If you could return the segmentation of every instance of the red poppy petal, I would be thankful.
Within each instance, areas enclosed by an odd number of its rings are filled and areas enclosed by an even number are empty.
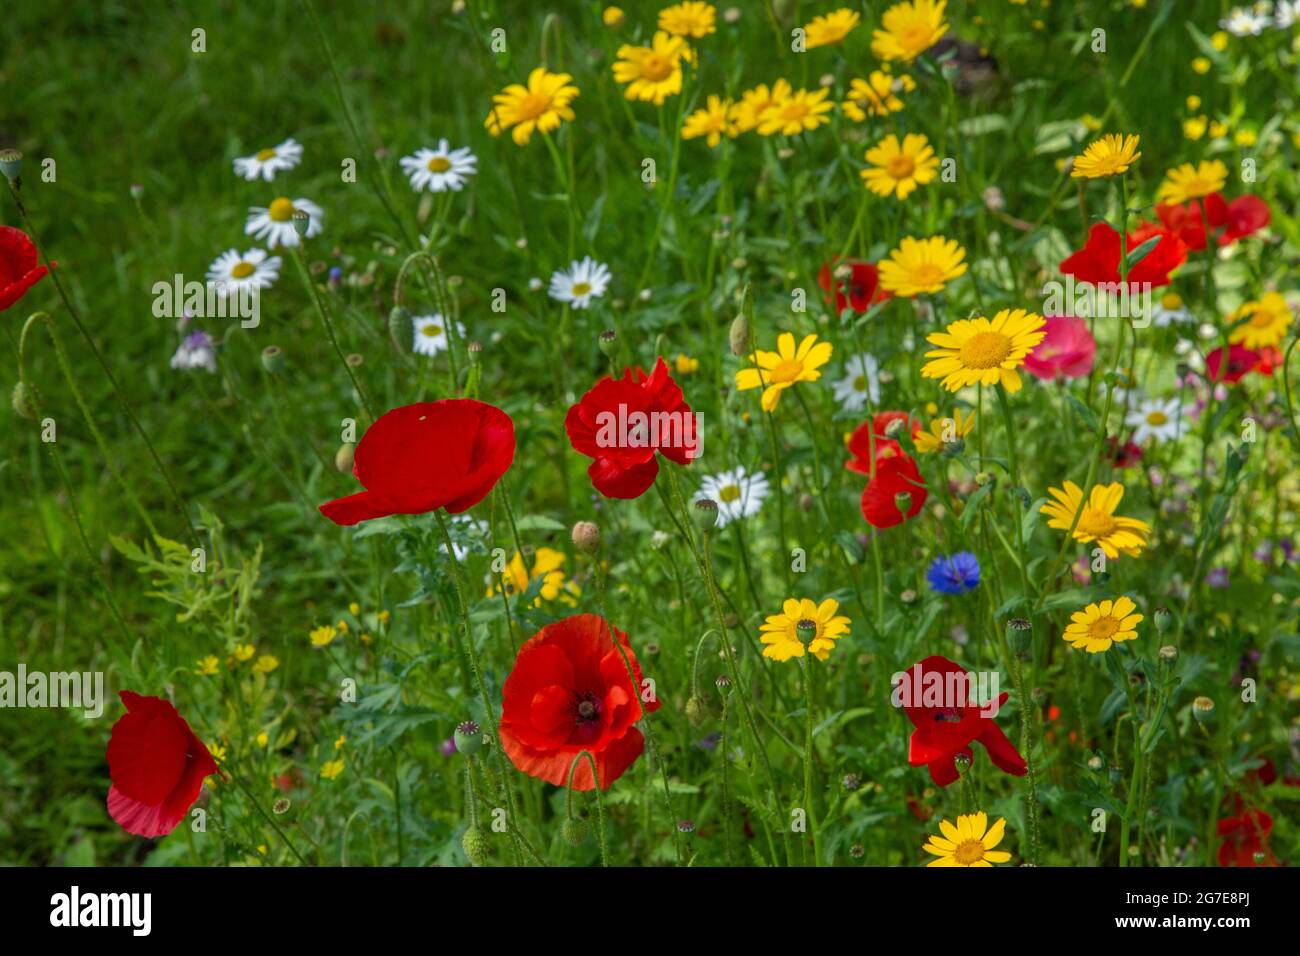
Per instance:
[[[606,497],[621,499],[633,499],[639,497],[652,485],[658,474],[659,466],[656,457],[651,457],[646,463],[629,468],[622,468],[610,458],[597,458],[588,469],[588,474],[596,490]]]
[[[170,703],[157,697],[146,697],[124,690],[120,695],[128,710],[113,726],[106,754],[112,783],[125,797],[154,805],[161,804],[180,782],[184,772],[190,747],[188,728]]]
[[[386,516],[396,513],[377,495],[369,491],[363,491],[348,496],[330,501],[319,506],[320,513],[340,526],[351,526],[363,521]]]
[[[162,836],[171,832],[179,822],[183,815],[175,816],[161,806],[133,799],[124,795],[116,786],[111,786],[107,797],[107,809],[113,820],[126,831],[139,836],[151,838]]]
[[[986,720],[983,730],[976,739],[986,748],[993,763],[1005,772],[1017,776],[1021,776],[1027,774],[1027,764],[1003,731],[991,720]]]

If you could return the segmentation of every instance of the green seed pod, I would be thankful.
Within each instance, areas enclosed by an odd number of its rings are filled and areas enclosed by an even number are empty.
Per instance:
[[[695,726],[700,726],[706,719],[708,715],[706,702],[700,696],[692,696],[687,702],[685,708],[686,715],[691,724]]]
[[[1193,702],[1192,707],[1193,715],[1197,721],[1203,724],[1209,723],[1213,720],[1215,712],[1215,703],[1212,698],[1205,696],[1197,696]]]
[[[466,830],[462,838],[462,847],[467,858],[471,865],[477,867],[483,867],[489,863],[491,854],[491,844],[485,832],[476,825],[471,825]]]
[[[581,818],[571,818],[565,820],[561,828],[561,834],[563,839],[572,846],[578,846],[586,840],[588,830],[587,825]]]
[[[478,724],[473,721],[464,721],[457,726],[453,735],[453,739],[458,752],[468,757],[477,753],[483,747],[483,735]]]
[[[716,501],[706,498],[702,498],[695,501],[692,510],[693,519],[697,527],[703,531],[707,531],[716,526],[718,515],[718,507]]]
[[[271,374],[279,374],[283,372],[285,365],[284,353],[280,347],[273,345],[265,347],[261,354],[261,362],[265,371]]]
[[[1032,626],[1029,620],[1017,618],[1008,621],[1006,625],[1006,634],[1008,642],[1013,653],[1023,657],[1030,648],[1032,641]]]
[[[1168,608],[1162,606],[1155,609],[1153,616],[1154,622],[1158,632],[1162,634],[1167,632],[1172,622],[1172,614]]]
[[[15,182],[21,176],[23,154],[15,149],[0,150],[0,172],[11,182]]]
[[[411,314],[407,309],[401,306],[396,306],[390,312],[388,322],[389,333],[394,343],[404,350],[410,350],[414,332]]]

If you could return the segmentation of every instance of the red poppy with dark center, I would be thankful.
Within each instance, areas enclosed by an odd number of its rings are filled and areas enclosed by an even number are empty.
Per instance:
[[[1155,207],[1157,215],[1166,228],[1178,235],[1191,251],[1200,251],[1206,249],[1206,224],[1216,234],[1218,245],[1226,245],[1255,233],[1269,224],[1272,215],[1265,201],[1253,195],[1243,195],[1227,203],[1219,192],[1205,198],[1204,210],[1196,199],[1180,205],[1160,204]]]
[[[142,696],[130,691],[121,691],[120,696],[128,711],[113,726],[107,750],[107,761],[112,782],[107,801],[108,812],[125,831],[145,837],[158,837],[171,832],[198,798],[205,778],[217,772],[217,767],[205,745],[194,734],[172,704],[158,697]]]
[[[1132,294],[1138,292],[1133,287],[1149,283],[1153,288],[1168,285],[1170,281],[1169,273],[1185,262],[1187,257],[1187,247],[1179,237],[1168,230],[1149,223],[1140,223],[1138,229],[1127,236],[1127,250],[1131,253],[1149,239],[1159,236],[1159,241],[1128,273],[1127,280]],[[1073,276],[1077,281],[1095,285],[1120,283],[1119,265],[1122,252],[1119,233],[1106,223],[1097,223],[1092,227],[1085,246],[1062,262],[1060,268],[1061,274]]]
[[[594,757],[601,790],[608,788],[641,755],[644,744],[641,732],[634,725],[646,711],[654,712],[661,704],[655,699],[642,706],[642,674],[626,633],[612,629],[632,665],[635,684],[602,616],[584,614],[569,617],[544,627],[521,646],[513,668],[504,685],[500,737],[503,750],[519,770],[557,786],[565,786],[577,755],[586,750]],[[583,758],[573,776],[575,789],[594,789],[591,764]]]
[[[1276,867],[1278,862],[1268,845],[1267,839],[1273,826],[1273,817],[1261,810],[1248,810],[1238,816],[1219,819],[1216,832],[1224,839],[1217,852],[1217,861],[1221,867]]]
[[[1257,369],[1260,364],[1260,353],[1239,344],[1232,344],[1228,349],[1226,366],[1224,362],[1224,350],[1221,345],[1206,356],[1206,364],[1209,380],[1213,382],[1237,383],[1248,373]]]
[[[39,264],[39,255],[36,247],[23,231],[9,226],[0,226],[0,311],[6,310],[24,296],[30,287],[44,277],[48,271],[47,267]]]
[[[471,399],[447,399],[402,406],[385,413],[366,431],[355,451],[353,473],[366,490],[322,504],[319,511],[336,524],[347,526],[375,518],[398,514],[424,514],[444,507],[450,513],[461,513],[481,501],[509,468],[516,452],[513,420],[497,407]]]
[[[679,387],[670,374],[661,356],[649,376],[641,368],[627,369],[620,380],[605,375],[568,410],[564,424],[574,451],[594,460],[587,470],[594,488],[607,498],[636,499],[652,485],[659,471],[657,452],[679,464],[688,465],[699,448],[694,416]]]
[[[837,258],[829,263],[823,264],[820,270],[818,280],[820,288],[828,294],[824,298],[828,303],[833,299],[837,316],[848,306],[858,313],[865,313],[874,304],[887,300],[892,294],[880,288],[878,267],[874,264],[860,260],[846,260],[842,262]],[[837,275],[846,268],[848,276]]]
[[[926,765],[935,784],[944,788],[960,778],[955,761],[957,755],[972,756],[970,744],[976,740],[983,745],[994,764],[1007,773],[1018,776],[1026,774],[1027,764],[991,716],[983,714],[992,704],[975,702],[976,681],[959,665],[941,656],[931,656],[905,671],[895,689],[896,699],[900,698],[914,729],[909,742],[909,763],[913,766]],[[998,709],[1005,703],[1009,695],[1003,692],[996,701]]]

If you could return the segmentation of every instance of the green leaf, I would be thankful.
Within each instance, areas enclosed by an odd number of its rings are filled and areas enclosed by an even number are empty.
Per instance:
[[[1042,516],[1040,509],[1047,503],[1048,499],[1044,496],[1033,501],[1023,518],[1021,531],[1022,541],[1029,542]]]
[[[532,531],[561,532],[565,530],[565,525],[554,519],[543,515],[526,515],[518,520],[516,528],[520,531]]]
[[[967,500],[961,516],[962,528],[969,528],[975,514],[983,500],[987,498],[993,486],[992,481],[976,490]]]
[[[1082,420],[1085,427],[1094,434],[1099,431],[1100,424],[1094,412],[1074,396],[1067,393],[1065,397],[1067,401],[1075,412]]]

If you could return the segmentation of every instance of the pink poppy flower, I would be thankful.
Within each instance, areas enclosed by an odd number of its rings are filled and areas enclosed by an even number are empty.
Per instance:
[[[1065,378],[1078,378],[1088,375],[1092,368],[1096,350],[1096,343],[1085,321],[1073,316],[1046,316],[1045,338],[1025,357],[1024,368],[1037,378],[1050,381]]]

